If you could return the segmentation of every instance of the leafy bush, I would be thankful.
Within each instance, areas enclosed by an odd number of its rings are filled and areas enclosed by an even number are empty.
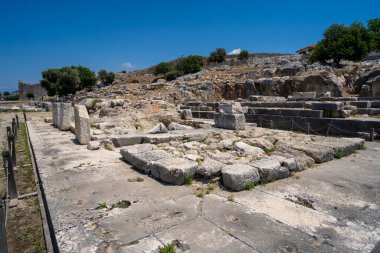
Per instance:
[[[168,62],[162,62],[160,63],[155,66],[153,71],[154,75],[166,74],[172,70],[173,70],[173,64],[172,64]]]
[[[176,69],[184,74],[189,74],[198,72],[202,69],[203,63],[203,58],[202,56],[192,55],[191,56],[179,58],[177,62]]]
[[[10,92],[6,91],[4,93],[3,91],[3,96],[9,96],[10,94]]]
[[[247,50],[243,50],[239,53],[238,58],[240,60],[247,60],[249,57],[249,52]]]
[[[98,71],[98,77],[100,81],[104,84],[111,84],[115,79],[115,74],[112,72],[107,72],[106,70],[102,69]]]
[[[209,62],[215,62],[220,63],[224,61],[225,61],[226,57],[227,57],[227,53],[225,49],[221,48],[217,48],[216,50],[211,53],[208,59]]]
[[[15,95],[9,95],[5,97],[5,100],[8,101],[16,101],[20,99],[18,98],[20,98],[18,94],[13,94]]]
[[[30,92],[29,91],[26,95],[27,98],[30,99],[34,98],[34,94]]]
[[[167,73],[166,72],[165,78],[167,81],[171,81],[176,79],[177,78],[181,76],[181,73],[179,71],[175,70],[174,70],[172,71],[171,71]]]
[[[354,23],[348,27],[338,24],[331,25],[324,33],[324,37],[316,46],[309,58],[310,62],[314,62],[318,61],[322,63],[326,63],[326,61],[332,59],[334,63],[339,64],[342,59],[357,61],[355,60],[360,60],[370,51],[371,43],[371,37],[369,31],[360,23]]]
[[[73,66],[69,67],[64,67],[57,69],[49,69],[42,72],[42,79],[39,83],[46,89],[49,96],[75,94],[75,92],[82,89],[87,88],[91,89],[96,83],[96,77],[94,72],[85,67],[79,66]]]

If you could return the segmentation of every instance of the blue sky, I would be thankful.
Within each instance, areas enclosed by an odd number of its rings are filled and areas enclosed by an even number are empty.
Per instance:
[[[174,59],[182,55],[198,54],[207,55],[218,46],[230,50],[237,48],[247,49],[251,52],[271,52],[294,53],[297,49],[320,40],[324,29],[334,22],[348,25],[355,21],[365,22],[369,19],[379,17],[380,1],[269,1],[234,1],[212,0],[171,1],[83,0],[66,0],[62,1],[42,0],[0,0],[0,91],[17,90],[17,81],[36,82],[41,79],[41,71],[49,68],[70,65],[82,65],[97,71],[102,68],[112,71],[131,70],[147,67],[162,61]]]

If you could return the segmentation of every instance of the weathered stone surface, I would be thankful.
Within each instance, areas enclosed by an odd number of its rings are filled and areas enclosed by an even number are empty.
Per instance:
[[[232,190],[236,191],[240,191],[244,190],[247,185],[247,184],[252,183],[256,184],[260,180],[260,176],[257,168],[244,164],[240,164],[236,163],[236,164],[224,166],[222,169],[223,183],[224,186]]]
[[[58,127],[61,131],[65,131],[70,130],[70,128],[73,116],[73,109],[70,103],[60,103],[59,110]]]
[[[143,137],[142,135],[133,134],[129,134],[127,135],[123,135],[111,136],[110,138],[114,146],[117,147],[128,146],[142,143]]]
[[[314,110],[343,110],[344,108],[344,103],[342,102],[313,102],[311,105],[311,109]]]
[[[165,182],[178,185],[184,184],[184,180],[187,175],[195,173],[197,168],[197,163],[184,158],[176,158],[170,157],[172,158],[166,158],[156,161],[148,163],[148,169],[154,177],[159,179]]]
[[[76,138],[80,144],[85,145],[89,143],[91,139],[90,120],[86,107],[83,105],[76,105],[74,106],[75,124],[75,132]]]
[[[88,146],[87,144],[87,149],[90,150],[98,150],[100,146],[100,142],[98,141],[89,141]]]
[[[163,133],[167,133],[168,131],[168,130],[163,123],[160,123],[158,124],[151,129],[150,129],[148,133],[153,134]]]
[[[270,182],[276,180],[280,178],[280,176],[284,175],[284,166],[281,170],[281,164],[280,162],[276,160],[271,160],[270,158],[268,159],[264,159],[256,161],[250,164],[252,166],[258,169],[259,170],[261,179],[265,181]]]
[[[194,129],[193,127],[185,125],[180,124],[173,122],[171,122],[168,127],[169,132],[170,131],[177,130],[189,130]]]
[[[245,140],[247,143],[247,144],[258,147],[264,150],[271,150],[275,147],[274,146],[268,139],[264,138],[252,138]]]
[[[296,166],[295,171],[299,171],[304,170],[310,167],[315,163],[313,159],[305,154],[304,152],[293,148],[284,142],[282,141],[277,141],[275,145],[275,151],[271,154],[286,157],[290,159],[295,159],[296,161]],[[291,171],[290,167],[286,166],[290,169]]]
[[[192,113],[190,109],[185,109],[181,111],[181,118],[185,120],[190,120],[194,117],[192,117]]]
[[[244,130],[245,128],[245,124],[246,122],[244,114],[237,114],[219,113],[215,113],[214,116],[214,120],[216,127],[221,128],[233,130]]]
[[[292,94],[292,98],[296,98],[297,99],[299,98],[312,99],[316,98],[316,92],[293,92]]]
[[[52,123],[53,121],[52,117],[45,117],[44,120],[45,123]]]
[[[153,145],[149,144],[143,144],[141,145],[136,145],[122,148],[120,151],[124,160],[130,163],[137,169],[147,174],[150,174],[150,169],[148,165],[149,162],[151,162],[172,157],[172,155],[162,150],[153,149]]]
[[[197,174],[198,174],[206,178],[211,178],[216,176],[219,174],[220,174],[222,167],[224,167],[226,165],[216,160],[209,157],[206,157],[199,167],[197,169]]]
[[[60,116],[59,117],[60,113],[60,108],[61,104],[59,103],[53,103],[52,106],[52,115],[53,125],[57,127],[58,127],[58,124]]]
[[[237,142],[233,145],[233,149],[243,155],[247,155],[254,159],[264,157],[265,155],[265,151],[260,148],[252,146],[243,142]]]

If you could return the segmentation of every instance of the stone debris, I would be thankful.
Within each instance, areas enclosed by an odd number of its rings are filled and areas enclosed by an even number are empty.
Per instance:
[[[234,130],[244,130],[245,128],[245,124],[246,122],[244,114],[236,114],[220,112],[221,113],[216,113],[214,114],[214,118],[215,126],[219,128]]]
[[[154,134],[163,133],[167,133],[168,131],[168,130],[164,124],[162,123],[160,123],[158,124],[151,129],[150,129],[148,133]]]
[[[87,145],[87,149],[90,150],[98,150],[100,147],[100,142],[98,141],[89,141]]]
[[[185,125],[180,124],[173,122],[171,122],[168,127],[167,129],[170,131],[179,130],[189,130],[194,129],[193,127]]]

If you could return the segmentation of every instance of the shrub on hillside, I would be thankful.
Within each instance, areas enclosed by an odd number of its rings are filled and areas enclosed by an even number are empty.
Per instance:
[[[172,64],[168,62],[162,62],[160,63],[155,66],[153,71],[154,75],[157,75],[164,74],[164,75],[170,71],[173,70],[173,64]]]
[[[168,81],[170,81],[174,80],[179,77],[182,76],[182,73],[177,70],[173,70],[171,71],[166,73],[165,78]]]
[[[15,95],[10,95],[6,96],[4,100],[9,101],[15,101],[19,100],[20,96],[19,98],[19,94],[13,94]]]
[[[107,72],[106,70],[102,69],[98,71],[98,77],[100,81],[104,84],[112,84],[112,83],[115,79],[115,74],[112,72]]]
[[[238,59],[241,60],[248,60],[249,56],[249,52],[246,50],[242,50],[238,55]]]
[[[176,67],[177,68],[175,69],[184,74],[189,74],[198,72],[202,69],[203,63],[203,58],[202,56],[192,55],[187,57],[182,57],[178,59]]]
[[[216,50],[211,53],[208,59],[209,62],[215,62],[220,63],[226,60],[227,54],[226,50],[222,48],[217,48]]]

